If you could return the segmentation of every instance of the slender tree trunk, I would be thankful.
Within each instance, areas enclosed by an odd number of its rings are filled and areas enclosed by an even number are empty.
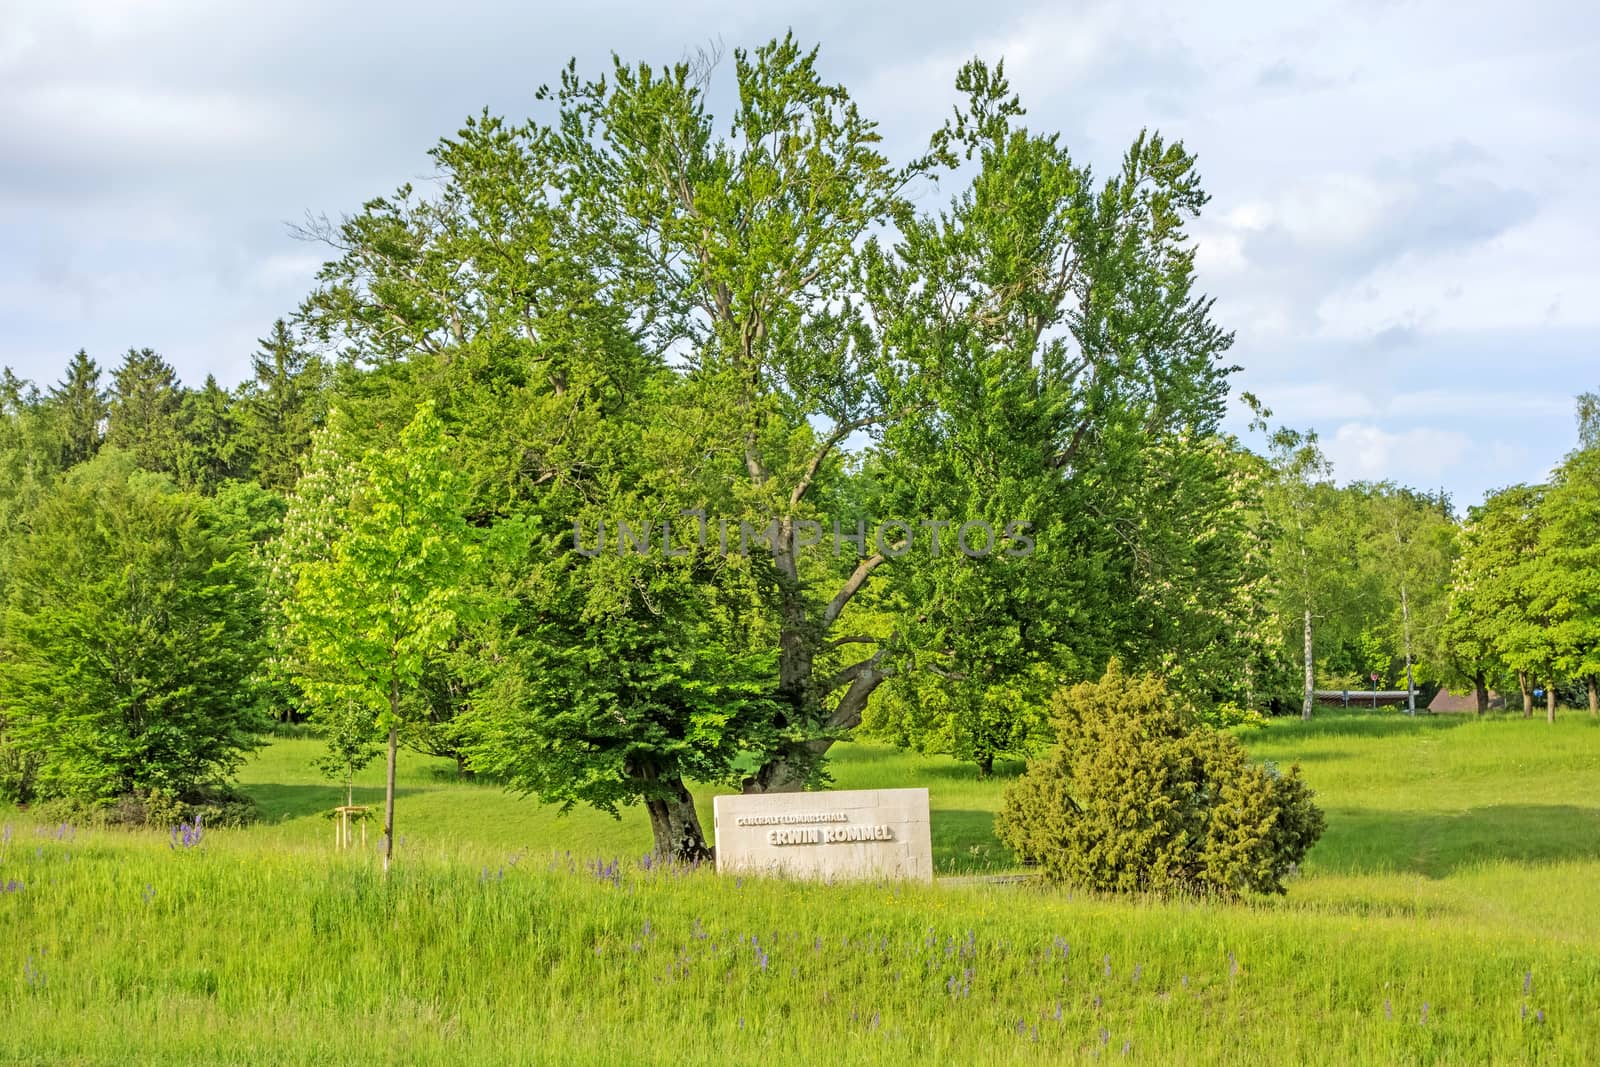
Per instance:
[[[1407,698],[1408,714],[1414,716],[1416,712],[1414,681],[1408,594],[1406,585],[1403,581],[1400,586],[1402,607],[1404,648],[1407,690]]]
[[[1314,695],[1314,667],[1312,614],[1309,607],[1304,610],[1303,621],[1304,665],[1304,689],[1302,711],[1302,720],[1311,720]]]
[[[987,779],[992,777],[994,769],[994,753],[991,751],[985,751],[978,756],[976,760],[980,778]]]
[[[1547,682],[1546,691],[1546,699],[1547,721],[1553,724],[1556,720],[1557,695],[1555,682],[1553,678]]]
[[[647,798],[645,803],[650,819],[654,844],[654,855],[660,860],[687,863],[697,863],[712,859],[713,853],[706,843],[693,798],[679,776],[661,776],[653,766],[643,766],[637,772],[641,778],[658,783],[661,794]]]
[[[1533,701],[1531,681],[1527,672],[1519,670],[1517,674],[1522,697],[1524,718],[1531,718],[1533,713]]]
[[[398,745],[398,713],[399,701],[397,680],[392,680],[390,690],[391,723],[388,736],[386,775],[385,808],[385,818],[383,838],[382,867],[383,876],[387,878],[391,863],[394,846],[394,835],[397,757]]]
[[[1477,709],[1477,714],[1481,716],[1487,712],[1489,703],[1489,697],[1486,682],[1485,672],[1478,670],[1473,677]]]
[[[1589,675],[1586,680],[1587,695],[1590,714],[1592,718],[1600,718],[1600,682],[1595,675]]]

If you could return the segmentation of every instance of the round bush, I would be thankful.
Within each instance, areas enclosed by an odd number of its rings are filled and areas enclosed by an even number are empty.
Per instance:
[[[1061,690],[1051,704],[1059,745],[1007,790],[996,830],[1024,861],[1038,864],[1049,879],[1099,891],[1184,892],[1232,897],[1247,893],[1283,893],[1285,880],[1321,834],[1325,822],[1296,766],[1284,775],[1273,766],[1253,764],[1237,740],[1200,723],[1170,696],[1162,680],[1151,676],[1127,676],[1114,662],[1102,680]]]

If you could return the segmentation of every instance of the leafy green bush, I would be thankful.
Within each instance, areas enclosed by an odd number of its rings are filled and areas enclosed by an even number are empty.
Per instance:
[[[1296,766],[1286,776],[1270,765],[1253,765],[1237,741],[1195,720],[1191,711],[1175,702],[1160,679],[1151,676],[1127,677],[1114,662],[1102,680],[1059,691],[1052,706],[1059,744],[1046,758],[1031,763],[1028,772],[1007,790],[996,831],[1025,861],[1037,863],[1049,879],[1101,891],[1189,892],[1234,897],[1246,892],[1282,893],[1283,882],[1321,834],[1325,822]]]
[[[202,497],[176,490],[164,477],[135,469],[129,456],[107,449],[63,478],[28,513],[24,533],[7,544],[0,630],[0,745],[32,762],[28,778],[2,771],[8,792],[44,799],[69,798],[93,804],[162,788],[187,796],[225,778],[239,767],[262,725],[253,684],[263,652],[259,568]]]
[[[54,798],[32,805],[28,811],[39,821],[97,827],[163,830],[180,824],[201,821],[209,828],[234,828],[249,825],[258,819],[258,810],[253,799],[229,787],[212,787],[180,796],[167,789],[154,789],[144,793],[129,793],[111,799],[93,800],[71,797]]]

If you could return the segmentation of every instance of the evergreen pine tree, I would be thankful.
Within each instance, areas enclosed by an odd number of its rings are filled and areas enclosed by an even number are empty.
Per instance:
[[[241,461],[242,446],[234,413],[234,403],[227,390],[219,386],[213,374],[208,376],[202,389],[184,393],[179,415],[181,442],[176,471],[181,485],[210,494],[224,481],[239,476],[247,465]]]
[[[312,433],[322,412],[319,401],[326,372],[322,361],[301,351],[285,321],[277,319],[269,336],[258,341],[262,349],[253,356],[253,378],[240,386],[239,421],[251,455],[252,472],[263,487],[282,491],[293,487],[299,476],[301,458],[308,451]]]
[[[138,466],[147,470],[175,473],[180,440],[178,417],[183,397],[175,370],[154,349],[129,349],[121,366],[114,371],[105,444],[126,450],[132,454]]]
[[[102,442],[108,413],[107,399],[98,365],[80,348],[68,365],[66,377],[49,391],[48,398],[57,426],[60,443],[60,465],[64,470],[92,458],[98,451]]]

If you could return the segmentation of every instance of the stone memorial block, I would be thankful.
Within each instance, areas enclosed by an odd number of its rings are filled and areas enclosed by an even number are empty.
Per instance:
[[[719,873],[740,872],[818,879],[895,879],[927,881],[933,880],[928,791],[924,787],[874,790],[725,795],[714,797],[716,862]]]

